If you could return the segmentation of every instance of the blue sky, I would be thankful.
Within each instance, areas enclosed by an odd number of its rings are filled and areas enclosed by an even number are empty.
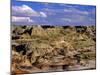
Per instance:
[[[74,26],[79,25],[95,25],[96,20],[95,16],[96,18],[96,8],[95,6],[85,5],[81,5],[67,4],[55,3],[51,3],[35,2],[18,1],[12,0],[12,24],[19,25],[34,25],[38,24],[43,25],[58,25],[60,26],[65,25],[63,26],[68,25]]]

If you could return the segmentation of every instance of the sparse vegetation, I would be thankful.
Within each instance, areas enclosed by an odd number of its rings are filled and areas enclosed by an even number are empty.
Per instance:
[[[96,35],[95,26],[78,26],[69,27],[71,26],[65,27],[50,27],[44,28],[41,26],[14,26],[16,25],[12,26],[12,71],[14,74],[25,73],[43,72],[56,71],[70,70],[87,69],[95,68],[96,51],[95,49],[96,39]],[[77,65],[81,67],[74,68],[77,66]],[[91,63],[90,61],[92,61],[92,65]],[[90,66],[87,66],[88,65]]]

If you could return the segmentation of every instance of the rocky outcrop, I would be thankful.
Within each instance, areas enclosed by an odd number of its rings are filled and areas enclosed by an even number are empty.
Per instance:
[[[95,44],[96,44],[95,27],[87,26],[81,26],[71,27],[67,26],[63,27],[56,27],[32,26],[13,26],[12,29],[12,73],[16,74],[25,73],[43,72],[58,71],[71,70],[88,69],[95,68],[96,51]]]

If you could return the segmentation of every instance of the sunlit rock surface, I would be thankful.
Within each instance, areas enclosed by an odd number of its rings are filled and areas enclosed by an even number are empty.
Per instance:
[[[12,26],[12,74],[19,74],[28,73],[45,72],[62,71],[80,70],[93,69],[97,68],[96,67],[96,46],[95,48],[96,42],[96,35],[95,26],[84,26],[62,27],[52,27],[30,26]]]

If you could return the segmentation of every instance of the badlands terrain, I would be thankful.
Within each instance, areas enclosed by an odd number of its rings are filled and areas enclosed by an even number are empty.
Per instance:
[[[12,48],[12,61],[11,65],[12,69],[11,68],[12,74],[12,75],[19,74],[31,73],[44,72],[64,71],[71,71],[82,70],[95,69],[96,67],[96,31],[95,26],[57,26],[22,26],[12,25],[12,31],[11,29],[12,37],[12,44],[11,42]]]

